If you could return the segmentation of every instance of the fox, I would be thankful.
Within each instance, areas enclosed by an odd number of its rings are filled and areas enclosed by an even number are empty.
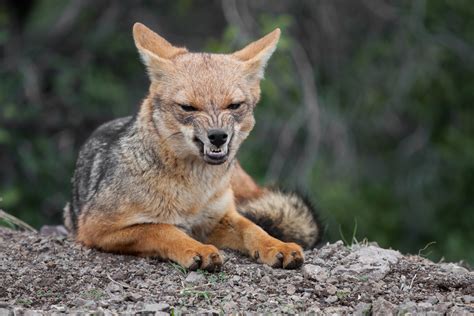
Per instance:
[[[150,83],[147,95],[134,115],[107,122],[96,129],[80,149],[72,181],[72,198],[64,210],[64,223],[75,241],[87,247],[106,252],[158,258],[172,261],[190,270],[220,271],[224,261],[219,249],[232,249],[251,257],[258,262],[275,268],[296,269],[304,263],[304,248],[312,248],[320,238],[321,229],[312,205],[298,194],[273,188],[260,187],[243,169],[236,158],[237,151],[255,125],[254,110],[260,98],[260,82],[263,78],[265,66],[276,48],[281,32],[278,28],[260,39],[231,54],[197,53],[173,45],[140,22],[133,25],[133,40],[147,71]]]

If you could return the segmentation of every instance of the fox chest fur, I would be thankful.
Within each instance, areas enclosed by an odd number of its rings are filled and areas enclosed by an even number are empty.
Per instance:
[[[194,171],[184,172],[179,170],[180,174],[187,175],[178,177],[166,175],[162,172],[145,176],[141,180],[146,185],[150,185],[143,198],[135,196],[134,200],[139,200],[143,207],[139,212],[133,213],[128,224],[143,223],[164,223],[176,225],[198,239],[204,239],[207,232],[211,230],[234,203],[233,194],[230,188],[230,172],[220,172],[214,168],[212,169],[203,165],[201,170],[196,167]],[[224,168],[229,170],[229,165]]]

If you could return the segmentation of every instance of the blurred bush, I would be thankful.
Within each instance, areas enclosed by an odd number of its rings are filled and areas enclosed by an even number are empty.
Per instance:
[[[133,113],[146,93],[148,81],[133,44],[131,27],[135,21],[143,22],[176,44],[198,51],[230,52],[278,26],[284,31],[279,48],[269,64],[263,84],[262,100],[256,110],[257,127],[239,154],[242,164],[261,183],[277,183],[305,191],[317,204],[325,220],[328,240],[353,238],[375,240],[381,245],[415,253],[430,244],[422,253],[434,259],[465,260],[474,264],[474,251],[471,244],[474,239],[474,107],[474,7],[470,1],[380,1],[372,0],[350,1],[145,1],[39,0],[33,1],[3,1],[0,7],[0,207],[36,226],[61,221],[61,209],[70,196],[70,180],[79,147],[96,126],[112,118]]]

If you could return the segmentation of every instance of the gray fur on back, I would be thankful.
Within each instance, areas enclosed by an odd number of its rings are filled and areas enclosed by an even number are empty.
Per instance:
[[[66,206],[65,211],[65,222],[68,229],[74,232],[77,227],[77,220],[83,206],[94,197],[97,191],[101,188],[101,184],[106,183],[109,178],[114,177],[120,172],[118,164],[122,139],[134,134],[134,118],[130,116],[108,122],[100,126],[89,138],[80,150],[72,182],[73,189],[72,200],[71,204]]]

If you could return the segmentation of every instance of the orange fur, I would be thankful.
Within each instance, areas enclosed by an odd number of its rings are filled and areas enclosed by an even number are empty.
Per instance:
[[[270,236],[261,228],[235,211],[231,209],[221,220],[209,236],[207,242],[213,244],[219,248],[228,248],[237,250],[249,255],[262,263],[275,267],[282,267],[288,269],[299,267],[303,263],[304,259],[302,248],[298,245],[294,243],[285,243],[277,239]]]
[[[238,202],[259,197],[263,192],[262,190],[255,182],[241,167],[237,162],[231,179],[231,184],[235,199]]]

